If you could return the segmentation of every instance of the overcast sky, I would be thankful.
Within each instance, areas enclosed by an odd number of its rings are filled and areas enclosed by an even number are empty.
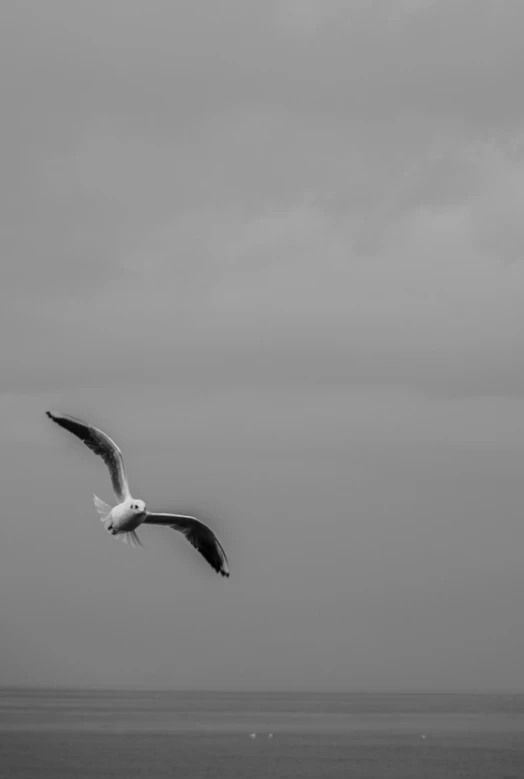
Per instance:
[[[267,0],[5,0],[0,9],[0,346],[1,350],[0,445],[2,524],[0,551],[0,683],[231,689],[523,689],[524,669],[524,267],[523,3],[518,0]],[[143,549],[131,549],[103,532],[91,496],[114,500],[105,466],[86,447],[44,417],[47,408],[73,414],[104,428],[122,447],[133,493],[152,509],[189,511],[212,523],[228,553],[232,578],[223,581],[174,531],[142,529]]]

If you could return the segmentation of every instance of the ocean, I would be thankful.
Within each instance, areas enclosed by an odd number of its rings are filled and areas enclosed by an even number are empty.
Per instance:
[[[285,779],[347,777],[371,779],[524,779],[524,695],[422,694],[130,692],[61,690],[0,690],[0,778],[5,779],[138,779],[204,779]]]

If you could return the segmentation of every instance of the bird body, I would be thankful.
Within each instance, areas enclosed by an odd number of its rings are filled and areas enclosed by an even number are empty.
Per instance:
[[[130,497],[118,504],[112,507],[107,504],[94,494],[94,503],[106,530],[112,535],[122,540],[126,543],[130,541],[133,546],[143,546],[138,536],[134,531],[145,521],[147,514],[145,503]]]
[[[147,512],[143,501],[137,501],[131,497],[127,498],[122,502],[112,507],[105,504],[95,495],[95,504],[104,521],[108,521],[107,529],[111,531],[113,535],[132,531],[139,527],[146,519]]]
[[[205,524],[194,517],[178,514],[149,512],[144,501],[134,498],[131,494],[121,452],[116,443],[100,430],[68,415],[52,413],[48,411],[47,416],[59,425],[79,438],[95,453],[102,457],[109,470],[114,492],[119,502],[113,506],[107,504],[95,495],[93,496],[95,507],[106,530],[112,535],[134,546],[144,546],[135,531],[142,525],[147,524],[169,527],[181,532],[192,545],[221,576],[229,577],[228,561],[224,550],[213,531]]]

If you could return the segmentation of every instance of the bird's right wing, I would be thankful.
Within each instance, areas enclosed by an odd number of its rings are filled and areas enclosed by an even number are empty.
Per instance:
[[[182,533],[195,549],[197,549],[216,572],[225,577],[230,575],[225,551],[212,530],[204,523],[194,517],[167,513],[154,513],[146,512],[146,517],[143,524],[149,524],[170,527]]]
[[[73,417],[63,414],[57,414],[47,411],[46,415],[57,424],[77,437],[84,443],[96,454],[102,458],[109,470],[113,489],[120,503],[130,496],[129,486],[124,466],[122,453],[116,443],[100,430]]]

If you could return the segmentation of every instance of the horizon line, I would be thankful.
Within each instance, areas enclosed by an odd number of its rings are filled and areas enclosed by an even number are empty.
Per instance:
[[[59,684],[52,685],[26,684],[14,685],[0,685],[0,693],[10,691],[71,692],[114,693],[124,693],[207,694],[224,694],[247,695],[259,694],[277,695],[414,695],[524,695],[524,687],[510,690],[502,688],[492,689],[465,688],[445,689],[396,689],[378,688],[374,689],[364,688],[345,688],[336,690],[323,688],[291,689],[287,688],[253,688],[237,689],[225,688],[161,687],[95,686]]]

